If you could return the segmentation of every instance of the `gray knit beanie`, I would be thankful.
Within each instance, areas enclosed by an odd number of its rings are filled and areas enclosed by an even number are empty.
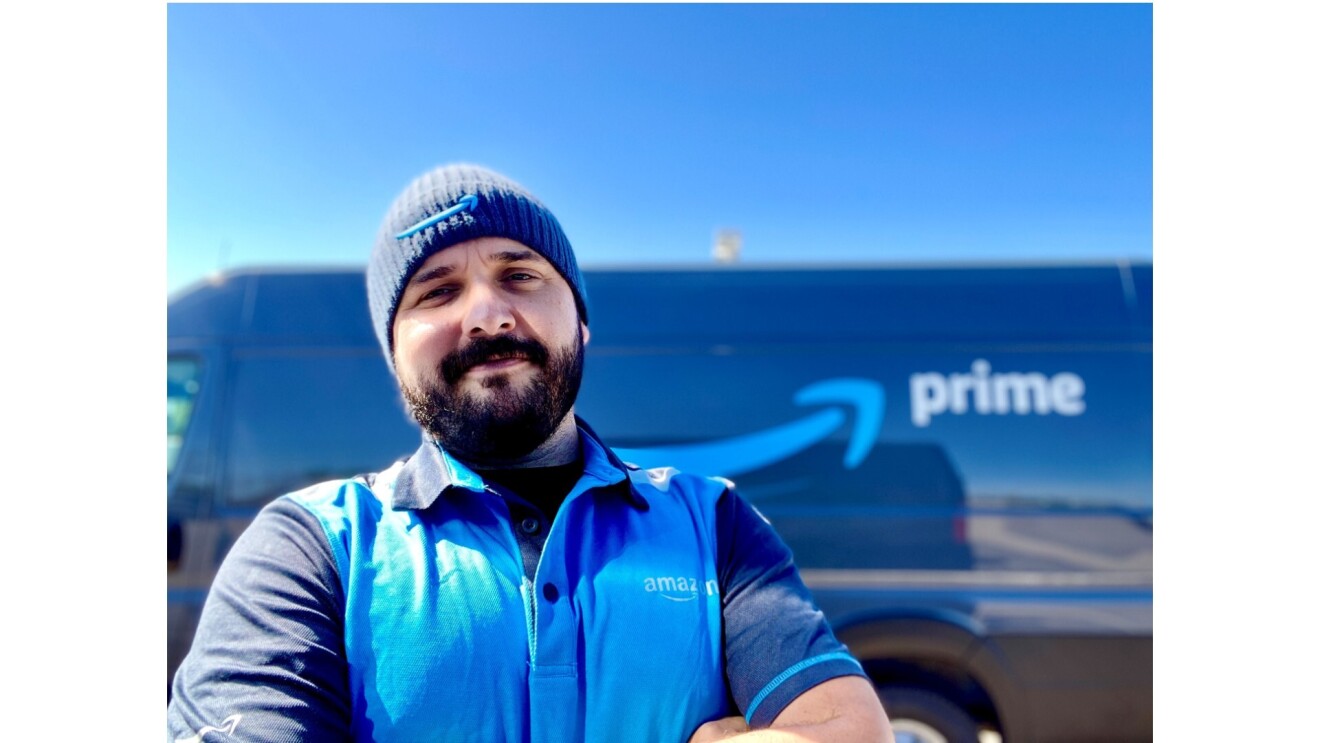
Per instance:
[[[582,322],[587,322],[585,286],[570,243],[556,218],[539,200],[513,181],[479,166],[456,164],[439,167],[417,178],[395,199],[382,223],[366,272],[367,292],[373,326],[392,370],[393,366],[392,326],[403,290],[413,273],[432,255],[455,244],[482,237],[505,237],[526,245],[550,261],[571,287]]]

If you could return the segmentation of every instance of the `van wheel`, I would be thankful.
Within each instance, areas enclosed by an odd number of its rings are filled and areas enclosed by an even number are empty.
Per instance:
[[[893,728],[896,743],[978,743],[977,724],[963,709],[940,695],[919,688],[893,686],[877,689],[878,693]]]

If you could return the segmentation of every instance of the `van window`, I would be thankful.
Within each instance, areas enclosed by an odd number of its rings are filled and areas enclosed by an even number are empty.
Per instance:
[[[183,445],[200,386],[201,365],[198,359],[186,357],[176,357],[168,359],[167,438],[167,475],[171,473]]]
[[[236,354],[230,411],[230,437],[223,491],[225,506],[251,510],[278,496],[321,481],[377,471],[412,453],[420,444],[420,431],[406,414],[395,383],[377,348],[356,349],[264,350]]]

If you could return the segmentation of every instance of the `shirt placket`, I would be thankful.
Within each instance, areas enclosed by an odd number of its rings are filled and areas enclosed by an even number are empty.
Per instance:
[[[565,501],[549,528],[535,574],[531,593],[535,634],[531,668],[529,693],[532,711],[531,730],[533,743],[548,743],[567,740],[582,740],[578,657],[579,619],[574,608],[571,580],[566,568],[564,532],[568,530],[567,523],[578,510],[571,498]]]

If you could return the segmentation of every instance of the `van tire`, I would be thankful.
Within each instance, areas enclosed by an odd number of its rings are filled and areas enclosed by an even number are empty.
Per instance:
[[[942,696],[919,688],[899,686],[880,687],[877,691],[894,730],[897,743],[978,743],[977,725],[970,715],[960,707]]]

